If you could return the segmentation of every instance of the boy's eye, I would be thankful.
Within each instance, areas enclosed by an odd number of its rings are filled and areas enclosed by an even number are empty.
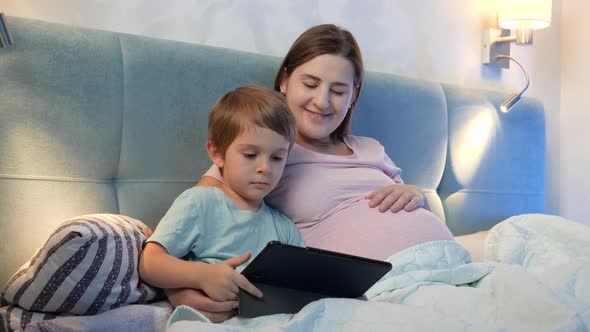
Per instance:
[[[284,158],[281,156],[273,156],[272,159],[276,161],[282,161]]]
[[[248,159],[254,159],[256,158],[256,154],[252,153],[244,153],[243,156]]]

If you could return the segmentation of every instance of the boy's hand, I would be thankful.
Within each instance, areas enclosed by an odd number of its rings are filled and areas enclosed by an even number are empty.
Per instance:
[[[207,274],[202,283],[201,289],[212,299],[216,301],[227,301],[236,300],[240,288],[257,297],[262,297],[262,293],[241,274],[234,269],[247,261],[251,258],[251,252],[246,253],[229,259],[219,263],[208,266]]]
[[[421,190],[416,186],[404,184],[395,184],[383,187],[373,192],[366,197],[370,199],[369,206],[373,208],[378,206],[380,212],[384,212],[390,210],[395,213],[403,209],[408,212],[424,206],[425,200]]]

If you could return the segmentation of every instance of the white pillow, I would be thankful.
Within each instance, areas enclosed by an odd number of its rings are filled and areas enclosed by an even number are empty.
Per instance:
[[[50,313],[65,313],[81,315],[91,315],[132,303],[148,303],[158,298],[162,294],[159,290],[141,282],[138,271],[138,260],[144,243],[151,230],[141,222],[126,216],[110,214],[97,214],[76,217],[61,224],[50,236],[42,248],[12,276],[1,293],[1,305],[15,305],[28,311]]]

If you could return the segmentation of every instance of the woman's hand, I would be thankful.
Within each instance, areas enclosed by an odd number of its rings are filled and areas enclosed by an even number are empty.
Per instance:
[[[378,207],[379,211],[382,212],[389,210],[395,213],[402,210],[409,211],[425,206],[425,198],[420,188],[412,185],[404,184],[395,184],[383,187],[373,192],[366,197],[370,199],[369,206],[372,208]]]
[[[237,301],[225,301],[219,302],[212,299],[206,295],[203,291],[189,288],[179,288],[175,289],[164,289],[170,303],[175,307],[182,305],[188,306],[200,312],[208,318],[211,322],[218,323],[224,321],[235,315],[234,309],[238,307]]]
[[[201,289],[212,299],[216,301],[229,301],[236,300],[240,288],[257,297],[262,297],[262,293],[241,274],[234,269],[249,260],[251,253],[247,253],[237,256],[216,264],[212,264],[206,267],[206,272],[203,276],[201,283]]]

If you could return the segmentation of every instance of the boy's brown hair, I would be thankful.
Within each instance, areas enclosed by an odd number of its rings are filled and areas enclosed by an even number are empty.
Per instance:
[[[289,149],[293,146],[296,136],[296,126],[295,121],[287,106],[284,96],[276,91],[254,85],[246,85],[230,91],[220,98],[213,107],[209,115],[208,126],[208,138],[223,155],[234,140],[242,131],[253,125],[269,129],[284,137],[290,142]]]

